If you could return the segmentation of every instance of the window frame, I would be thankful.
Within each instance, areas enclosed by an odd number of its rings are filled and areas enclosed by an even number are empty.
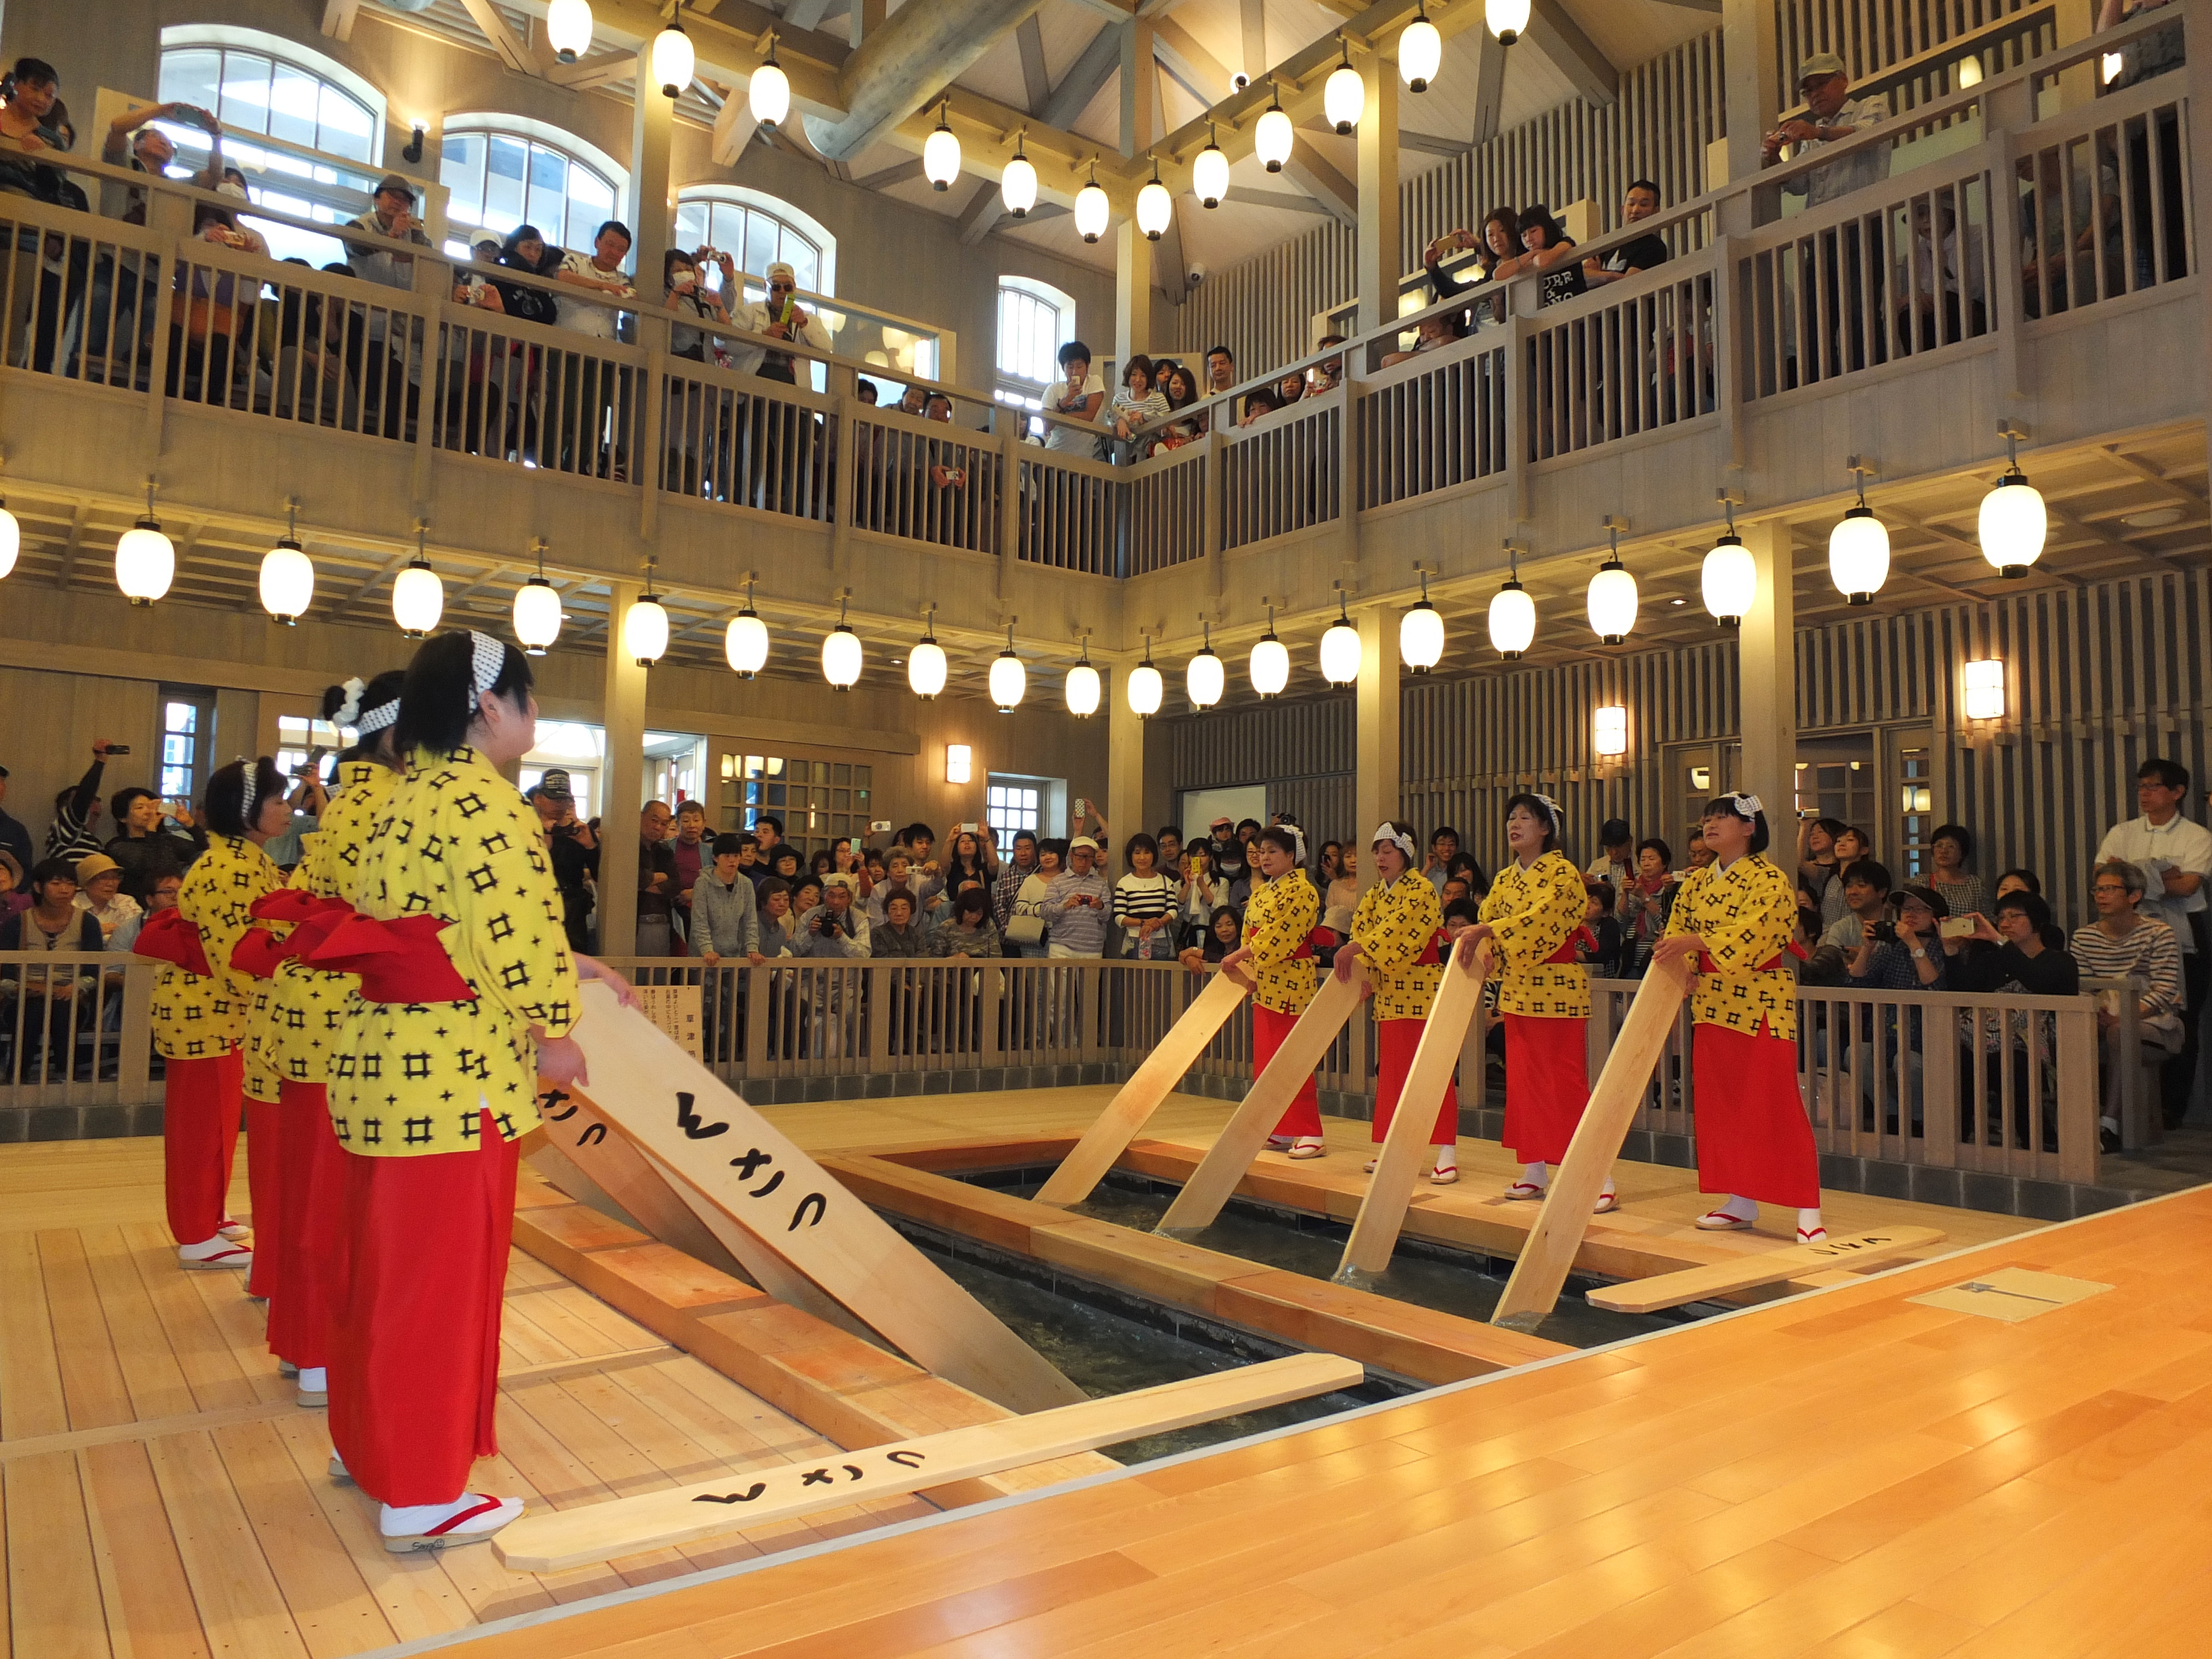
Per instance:
[[[363,107],[370,117],[369,155],[362,159],[317,149],[315,153],[372,169],[382,169],[386,131],[390,124],[389,100],[380,88],[343,64],[285,37],[248,27],[223,24],[191,24],[164,27],[161,31],[157,56],[156,86],[160,82],[161,62],[173,52],[203,50],[247,52],[278,60],[330,87]],[[315,149],[262,133],[274,143],[298,149]]]
[[[789,201],[743,185],[711,180],[679,187],[674,211],[678,219],[688,206],[707,206],[710,236],[714,206],[735,207],[763,216],[810,244],[816,252],[817,286],[802,291],[831,300],[836,295],[837,238],[825,225]],[[738,260],[740,276],[764,284],[766,272],[746,270]]]
[[[528,198],[529,146],[556,154],[568,167],[580,167],[609,187],[613,205],[607,216],[631,227],[627,198],[629,172],[611,156],[576,134],[548,123],[501,112],[464,112],[447,117],[441,126],[438,181],[447,192],[447,253],[466,260],[470,234],[491,228],[478,218],[465,218],[456,211],[457,191],[446,179],[448,146],[457,138],[504,138],[525,144],[525,206]],[[547,234],[548,246],[590,252],[595,225],[580,228],[568,224],[557,236],[541,223],[538,228]],[[481,214],[489,149],[488,142],[478,167],[477,212]],[[563,181],[563,214],[566,218],[570,201]],[[626,270],[634,264],[634,257],[624,260]]]
[[[1042,409],[1043,398],[1057,380],[1056,374],[1038,381],[1006,368],[1002,355],[1005,341],[1006,301],[1010,295],[1031,305],[1051,309],[1054,318],[1054,366],[1056,371],[1058,350],[1077,337],[1077,303],[1073,296],[1042,280],[1003,272],[998,279],[994,345],[994,393],[997,402],[1029,411],[1032,417]],[[1046,423],[1035,417],[1024,422],[1030,434],[1043,437]]]

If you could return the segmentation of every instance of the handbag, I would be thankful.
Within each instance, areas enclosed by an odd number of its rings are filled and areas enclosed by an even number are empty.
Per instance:
[[[1019,945],[1032,945],[1042,942],[1045,932],[1044,920],[1041,915],[1018,911],[1010,917],[1004,934],[1007,939]]]

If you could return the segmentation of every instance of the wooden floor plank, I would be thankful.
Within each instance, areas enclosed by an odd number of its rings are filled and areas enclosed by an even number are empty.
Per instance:
[[[115,1577],[129,1635],[131,1659],[212,1659],[213,1647],[204,1631],[144,1447],[134,1443],[93,1447],[80,1453],[88,1498],[95,1509],[115,1565]]]
[[[15,1650],[25,1659],[110,1659],[111,1647],[76,1455],[64,1451],[11,1463],[5,1470],[7,1531],[8,1610]]]

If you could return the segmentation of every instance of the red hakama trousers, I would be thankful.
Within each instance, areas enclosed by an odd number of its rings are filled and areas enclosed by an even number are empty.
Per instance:
[[[227,1202],[240,1121],[243,1056],[236,1050],[216,1058],[167,1059],[165,1063],[164,1121],[165,1189],[168,1224],[179,1245],[198,1244],[216,1237],[227,1215]]]
[[[280,1127],[281,1234],[256,1233],[257,1259],[265,1253],[273,1267],[267,1334],[269,1352],[304,1369],[327,1366],[331,1325],[345,1280],[347,1155],[337,1141],[329,1117],[324,1086],[281,1081],[281,1101],[276,1111]]]
[[[244,1101],[250,1212],[255,1246],[253,1260],[248,1272],[246,1294],[264,1299],[272,1297],[276,1253],[264,1249],[264,1241],[281,1242],[285,1225],[283,1173],[285,1131],[277,1103],[246,1096]]]
[[[472,1462],[497,1451],[495,1424],[503,1292],[513,1225],[518,1146],[501,1139],[487,1109],[476,1150],[415,1157],[372,1158],[347,1153],[348,1277],[333,1332],[329,1376],[329,1425],[334,1446],[361,1489],[385,1504],[402,1506],[449,1503],[466,1492]]]
[[[1817,1150],[1799,1090],[1796,1044],[1768,1035],[1763,1022],[1760,1035],[1746,1035],[1717,1024],[1699,1024],[1694,1027],[1692,1061],[1699,1191],[1729,1194],[1781,1206],[1809,1208],[1820,1205]]]
[[[1263,1072],[1297,1023],[1298,1016],[1275,1012],[1254,1003],[1252,1009],[1255,1079]],[[1273,1133],[1278,1137],[1320,1138],[1322,1132],[1318,1108],[1317,1085],[1310,1073],[1303,1083]]]
[[[1586,1018],[1529,1017],[1508,1012],[1503,1016],[1507,1071],[1503,1143],[1522,1163],[1556,1164],[1563,1161],[1589,1097]]]
[[[1376,1089],[1371,1132],[1372,1141],[1379,1146],[1387,1134],[1426,1023],[1425,1019],[1377,1020],[1378,1044]],[[1455,1146],[1458,1136],[1458,1106],[1455,1085],[1448,1079],[1429,1141],[1432,1146]]]

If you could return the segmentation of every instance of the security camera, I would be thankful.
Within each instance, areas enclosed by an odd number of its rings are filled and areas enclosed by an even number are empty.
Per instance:
[[[1194,289],[1203,283],[1209,273],[1206,266],[1201,263],[1194,263],[1188,268],[1187,279],[1188,286]]]
[[[1232,76],[1232,91],[1242,91],[1250,84],[1250,76],[1239,72]]]

